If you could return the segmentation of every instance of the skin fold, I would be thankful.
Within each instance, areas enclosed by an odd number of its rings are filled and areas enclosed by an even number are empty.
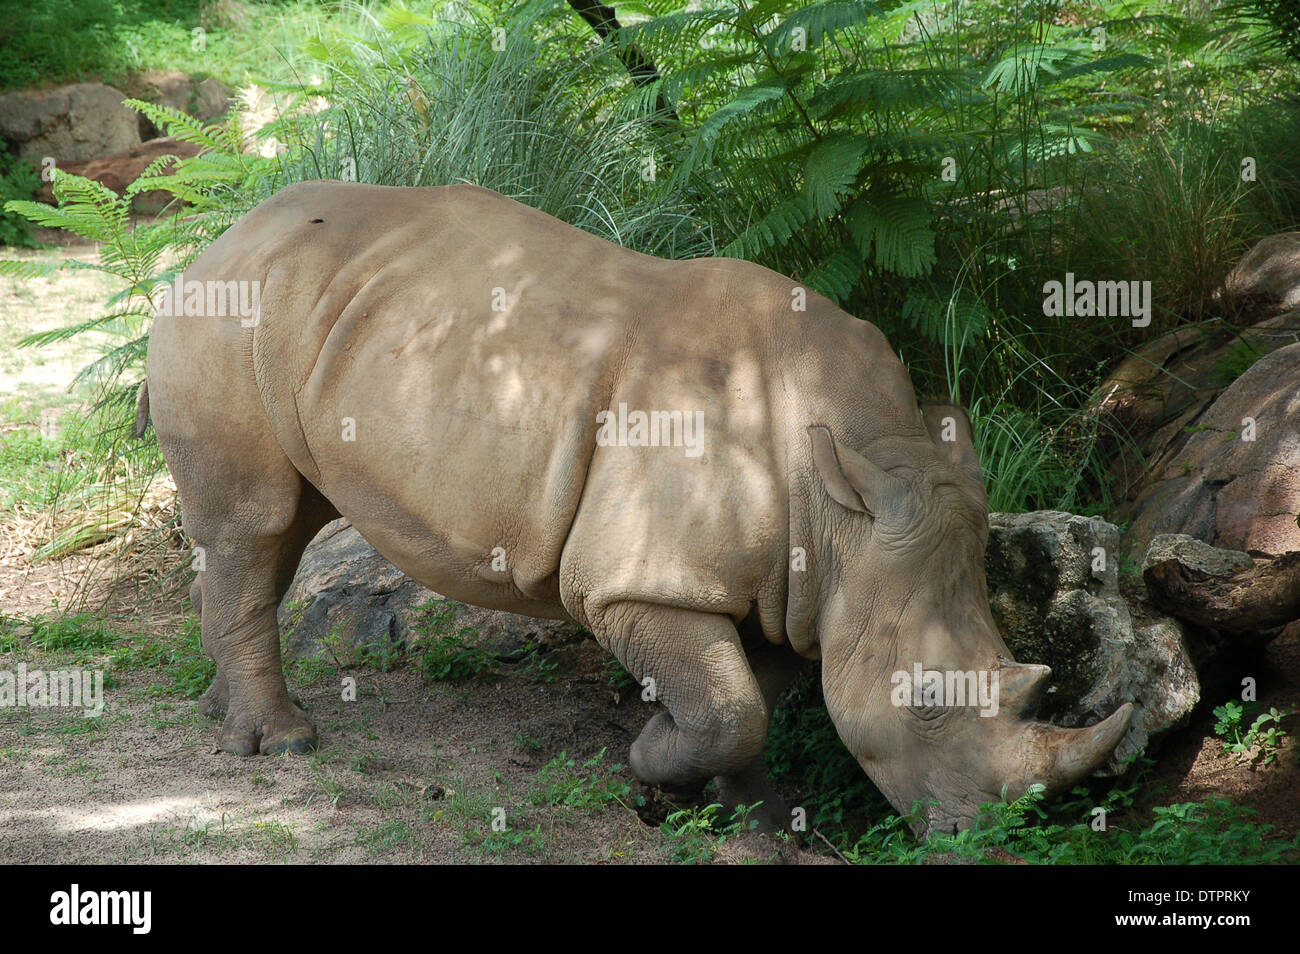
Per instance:
[[[158,315],[151,335],[143,412],[151,418],[180,493],[185,531],[203,556],[197,584],[205,648],[219,669],[203,709],[224,719],[219,747],[243,755],[309,750],[318,740],[308,716],[288,695],[281,671],[275,612],[309,539],[340,514],[391,562],[427,587],[465,603],[581,624],[665,705],[631,747],[630,767],[643,782],[678,789],[714,778],[729,803],[764,801],[763,822],[773,828],[789,822],[758,761],[775,701],[800,667],[819,659],[828,709],[846,746],[898,810],[923,799],[930,829],[968,824],[981,802],[1016,796],[1035,781],[1060,790],[1093,771],[1127,729],[1128,707],[1092,729],[1064,730],[1030,720],[1047,670],[1014,664],[989,615],[982,568],[988,508],[966,416],[956,407],[919,407],[907,373],[880,331],[791,280],[739,259],[662,260],[623,249],[486,189],[464,185],[420,189],[309,181],[285,189],[237,222],[184,272],[185,283],[257,283],[256,316]],[[968,706],[900,706],[891,700],[891,677],[917,665],[999,673],[1002,701],[993,719]],[[681,413],[700,424],[695,447],[602,443],[597,414],[625,409]]]

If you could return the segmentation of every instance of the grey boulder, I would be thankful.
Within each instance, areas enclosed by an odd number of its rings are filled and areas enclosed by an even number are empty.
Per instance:
[[[420,608],[443,597],[406,576],[370,546],[346,520],[336,520],[322,529],[305,551],[294,580],[279,606],[278,621],[286,654],[297,658],[325,657],[341,648],[400,649],[418,638]],[[582,630],[571,622],[530,618],[449,601],[439,612],[451,614],[436,635],[463,635],[464,640],[502,658],[519,655],[531,645],[545,646],[580,638]]]
[[[45,90],[26,90],[0,96],[0,136],[14,147],[18,157],[40,163],[43,158],[50,157],[58,163],[90,160],[127,151],[141,144],[137,114],[122,103],[126,95],[114,88],[100,83],[85,83],[57,87]]]
[[[1183,724],[1200,698],[1200,683],[1179,622],[1130,603],[1120,590],[1117,558],[1120,536],[1118,528],[1102,520],[1054,511],[1043,511],[1023,514],[990,514],[990,538],[985,562],[992,613],[1006,643],[1019,661],[1047,664],[1052,670],[1052,685],[1044,701],[1043,714],[1069,728],[1097,723],[1122,702],[1134,702],[1136,710],[1129,729],[1111,757],[1106,771],[1117,772],[1126,758],[1142,753],[1154,738]]]

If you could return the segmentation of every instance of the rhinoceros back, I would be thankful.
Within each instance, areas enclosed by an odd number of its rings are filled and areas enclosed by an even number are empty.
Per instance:
[[[677,602],[708,592],[712,603],[738,605],[786,536],[785,458],[791,411],[802,429],[797,383],[783,379],[782,363],[806,364],[809,355],[839,353],[808,336],[811,319],[833,334],[846,317],[791,314],[792,281],[748,263],[726,260],[666,261],[626,250],[490,191],[470,186],[404,189],[321,182],[290,186],[239,221],[195,263],[198,271],[262,281],[260,322],[242,340],[277,439],[292,462],[382,552],[409,575],[456,599],[536,615],[564,615],[558,580],[563,549],[581,507],[588,541],[600,536],[601,566],[617,565],[618,585],[658,592],[668,585],[645,578],[646,565],[674,566]],[[697,456],[675,448],[612,448],[597,445],[597,414],[623,406],[703,416],[709,438]]]
[[[253,371],[276,435],[292,461],[376,547],[407,572],[454,597],[544,615],[561,615],[555,573],[594,447],[594,416],[605,405],[634,324],[624,297],[603,290],[590,265],[617,252],[623,273],[660,264],[571,228],[552,236],[555,220],[496,194],[469,186],[400,190],[332,183],[308,183],[284,191],[244,218],[195,265],[232,274],[261,274],[261,315],[251,336]]]

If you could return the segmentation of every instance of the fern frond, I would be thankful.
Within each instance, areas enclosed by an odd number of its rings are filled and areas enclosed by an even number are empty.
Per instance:
[[[930,224],[930,209],[924,201],[913,197],[894,196],[875,198],[865,195],[854,202],[845,215],[854,243],[864,255],[874,252],[874,261],[878,267],[909,277],[920,276],[938,261],[935,249],[935,233]]]
[[[784,246],[798,230],[814,219],[813,211],[802,194],[781,202],[755,222],[723,248],[722,254],[728,256],[755,259],[767,252]]]
[[[22,337],[16,344],[20,347],[36,347],[67,340],[83,332],[104,330],[108,326],[127,318],[147,319],[152,317],[152,312],[136,309],[129,309],[120,311],[114,311],[77,324],[39,332]]]
[[[804,193],[814,214],[822,219],[839,210],[842,197],[851,191],[862,167],[862,158],[869,146],[869,138],[859,135],[843,134],[821,140],[810,151],[804,164]]]
[[[876,4],[862,0],[841,0],[841,2],[822,2],[802,6],[787,15],[765,38],[765,44],[770,55],[777,56],[792,52],[796,31],[801,31],[807,49],[811,50],[821,45],[827,37],[839,31],[862,25],[880,16],[882,11]]]
[[[167,106],[134,99],[125,99],[123,104],[143,114],[159,128],[164,130],[170,136],[185,142],[215,150],[220,150],[228,146],[228,140],[223,137],[220,126],[206,126],[200,121],[181,110]]]
[[[807,285],[838,304],[844,304],[858,285],[863,274],[863,256],[859,250],[851,246],[840,246],[827,255],[816,267],[805,276],[804,280]]]

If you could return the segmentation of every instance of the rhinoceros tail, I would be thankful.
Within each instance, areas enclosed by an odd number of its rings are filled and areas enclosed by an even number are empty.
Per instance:
[[[147,380],[140,385],[137,401],[137,409],[133,431],[136,438],[142,438],[148,426],[149,416],[149,402]]]

